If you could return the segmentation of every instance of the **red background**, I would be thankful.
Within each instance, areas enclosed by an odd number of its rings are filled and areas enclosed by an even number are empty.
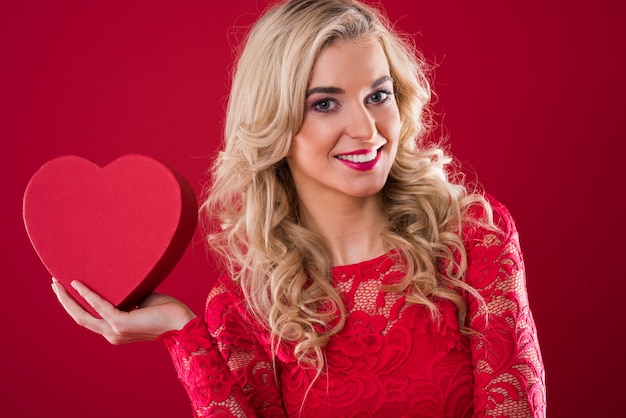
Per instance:
[[[21,196],[30,177],[44,162],[63,154],[77,154],[104,165],[122,154],[139,152],[164,160],[188,178],[199,193],[220,136],[233,52],[242,27],[254,21],[266,0],[230,0],[219,5],[208,0],[166,1],[1,1],[0,5],[0,112],[3,266],[1,355],[3,359],[0,415],[7,417],[191,417],[189,405],[163,347],[157,342],[115,347],[74,324],[57,303],[49,285],[50,279],[28,242],[21,218]],[[530,303],[535,315],[547,371],[549,415],[553,417],[619,416],[622,407],[626,373],[622,335],[625,316],[621,305],[626,288],[623,261],[625,222],[622,121],[624,117],[626,14],[621,0],[539,1],[512,2],[408,1],[382,0],[392,21],[413,35],[427,58],[438,63],[435,86],[441,131],[450,137],[451,149],[469,171],[475,171],[485,188],[508,206],[517,221],[526,258]],[[215,276],[198,233],[192,245],[161,289],[185,301],[199,314]]]

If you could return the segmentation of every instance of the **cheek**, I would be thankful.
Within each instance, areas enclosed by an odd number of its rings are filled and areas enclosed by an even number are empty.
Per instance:
[[[316,151],[321,152],[333,146],[341,132],[331,123],[312,120],[313,121],[305,121],[305,123],[300,130],[292,140],[292,149],[291,153],[295,152],[296,146],[299,151],[305,151],[309,152]]]
[[[380,109],[379,117],[381,121],[386,127],[387,130],[395,133],[399,133],[401,124],[401,118],[399,108],[396,102],[392,102],[385,106]]]
[[[292,138],[290,146],[287,157],[289,158],[294,157],[300,154],[301,152],[306,151],[306,149],[310,144],[312,138],[311,138],[309,133],[311,130],[308,123],[305,121],[298,131]]]
[[[398,150],[400,146],[400,139],[401,125],[399,121],[398,123],[394,123],[388,126],[388,131],[384,133],[387,139],[390,146],[389,150],[390,162],[392,165],[395,160],[397,156]]]
[[[383,130],[382,134],[390,141],[397,143],[399,139],[402,126],[399,114],[396,110],[395,112],[390,112],[384,120],[384,122],[381,127]]]
[[[301,130],[302,136],[306,138],[307,141],[319,142],[323,142],[327,138],[332,135],[334,128],[333,123],[326,118],[326,120],[320,120],[316,118],[312,117],[309,121],[306,121]]]
[[[319,140],[315,137],[308,134],[308,132],[301,130],[292,140],[291,146],[289,152],[289,158],[299,162],[313,158],[319,151]]]

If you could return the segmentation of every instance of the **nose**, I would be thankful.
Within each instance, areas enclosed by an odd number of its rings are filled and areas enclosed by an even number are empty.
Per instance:
[[[351,109],[347,113],[347,117],[345,131],[346,135],[352,138],[365,141],[369,141],[373,139],[377,133],[376,122],[373,116],[363,103],[359,105],[351,106]]]

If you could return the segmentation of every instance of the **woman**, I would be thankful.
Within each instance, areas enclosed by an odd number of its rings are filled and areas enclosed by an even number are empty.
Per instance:
[[[505,208],[494,200],[450,180],[449,159],[437,145],[427,143],[429,87],[422,61],[376,10],[352,0],[294,0],[271,8],[254,26],[237,63],[227,113],[225,148],[214,165],[212,184],[203,207],[212,248],[223,258],[227,272],[209,293],[204,322],[176,299],[154,293],[137,310],[127,313],[119,311],[78,282],[71,283],[103,319],[95,318],[80,308],[56,281],[52,286],[66,310],[80,324],[104,336],[114,344],[159,338],[168,347],[179,375],[190,396],[195,416],[352,416],[543,416],[545,412],[544,372],[534,324],[526,298],[524,268],[514,223]]]

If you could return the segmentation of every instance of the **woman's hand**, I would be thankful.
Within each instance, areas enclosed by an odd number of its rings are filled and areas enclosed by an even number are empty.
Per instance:
[[[109,342],[115,345],[138,341],[154,340],[163,333],[172,330],[178,330],[195,317],[192,311],[185,305],[174,298],[164,294],[152,293],[142,302],[138,309],[129,312],[125,312],[117,309],[110,303],[92,291],[79,281],[72,281],[71,285],[102,318],[97,318],[82,308],[67,292],[60,282],[53,278],[52,287],[60,303],[77,324],[105,337]]]

